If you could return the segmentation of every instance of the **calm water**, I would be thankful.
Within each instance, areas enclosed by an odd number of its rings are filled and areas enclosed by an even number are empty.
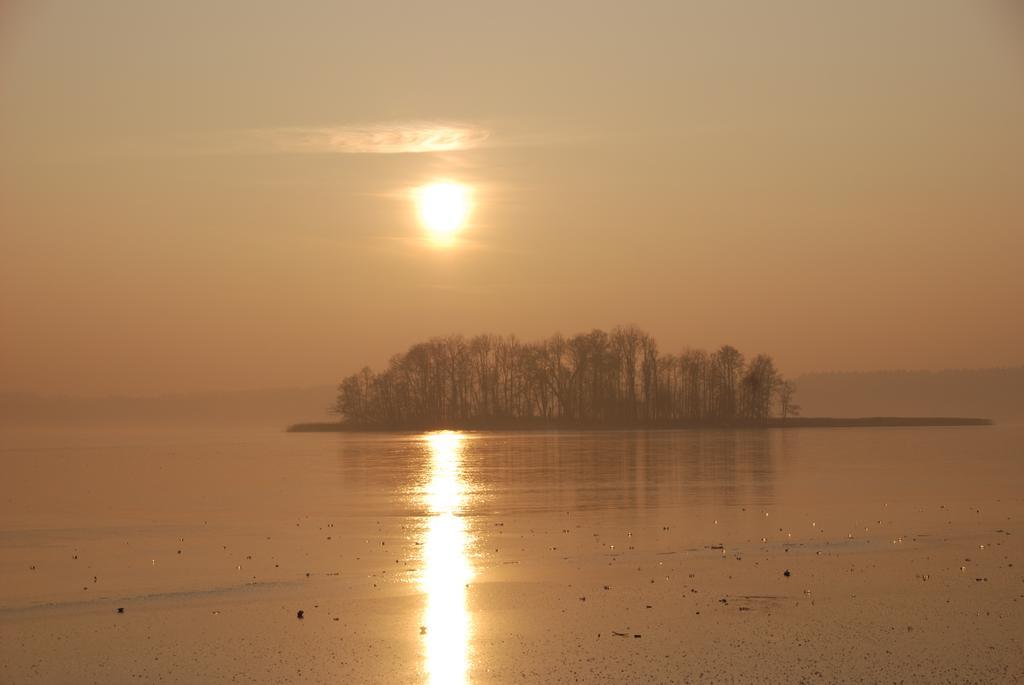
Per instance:
[[[1024,428],[1013,426],[959,428],[819,429],[788,430],[386,435],[285,434],[259,431],[8,432],[1,436],[4,476],[0,490],[0,611],[11,620],[45,611],[107,611],[114,605],[161,600],[185,603],[255,589],[246,601],[278,605],[276,591],[356,601],[381,596],[403,598],[395,619],[419,628],[395,659],[410,677],[437,684],[478,681],[489,658],[487,613],[470,597],[471,587],[484,583],[541,584],[562,576],[570,565],[578,575],[618,563],[656,564],[688,554],[697,559],[759,553],[767,557],[796,550],[837,550],[881,542],[890,545],[1009,528],[1024,511]],[[19,654],[6,655],[8,674],[20,671]],[[83,651],[69,667],[81,669],[91,657]]]

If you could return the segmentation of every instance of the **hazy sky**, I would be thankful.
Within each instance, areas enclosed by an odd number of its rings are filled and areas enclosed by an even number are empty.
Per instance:
[[[774,355],[784,372],[1017,365],[1024,360],[1024,10],[1016,0],[557,2],[64,2],[0,0],[0,390],[75,394],[150,393],[329,383],[367,363],[378,366],[413,341],[444,333],[513,332],[526,339],[632,322],[652,332],[665,348],[733,346]],[[408,189],[442,178],[471,186],[475,207],[457,245],[442,250],[425,240]]]

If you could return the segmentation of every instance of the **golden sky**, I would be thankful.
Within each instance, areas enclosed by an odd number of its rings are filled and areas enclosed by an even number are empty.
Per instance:
[[[1019,365],[1024,356],[1024,11],[1015,0],[558,2],[178,2],[6,0],[0,14],[0,390],[58,394],[152,393],[332,383],[366,363],[378,366],[412,342],[437,334],[495,332],[530,338],[631,322],[651,332],[666,350],[732,344],[748,353],[770,352],[784,372]],[[411,190],[438,180],[462,184],[472,192],[472,210],[455,243],[441,247],[426,239]]]

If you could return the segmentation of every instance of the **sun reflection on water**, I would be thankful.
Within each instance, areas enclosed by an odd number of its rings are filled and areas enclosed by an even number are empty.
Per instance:
[[[426,442],[430,455],[430,480],[426,487],[424,499],[430,515],[423,546],[424,568],[419,584],[427,596],[424,624],[425,668],[431,685],[458,685],[468,683],[470,620],[466,605],[466,585],[474,575],[468,554],[470,539],[461,510],[467,495],[461,472],[464,436],[458,433],[446,431],[426,435]]]

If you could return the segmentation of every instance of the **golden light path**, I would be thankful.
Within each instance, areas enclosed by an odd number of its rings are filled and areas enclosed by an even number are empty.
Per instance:
[[[464,435],[446,431],[427,435],[425,439],[431,458],[431,479],[427,485],[424,496],[430,515],[423,547],[424,570],[420,579],[421,587],[427,596],[424,624],[425,667],[430,685],[460,685],[468,683],[469,643],[472,625],[466,605],[466,585],[474,575],[467,551],[471,540],[460,514],[467,496],[465,483],[461,471],[464,444]]]

